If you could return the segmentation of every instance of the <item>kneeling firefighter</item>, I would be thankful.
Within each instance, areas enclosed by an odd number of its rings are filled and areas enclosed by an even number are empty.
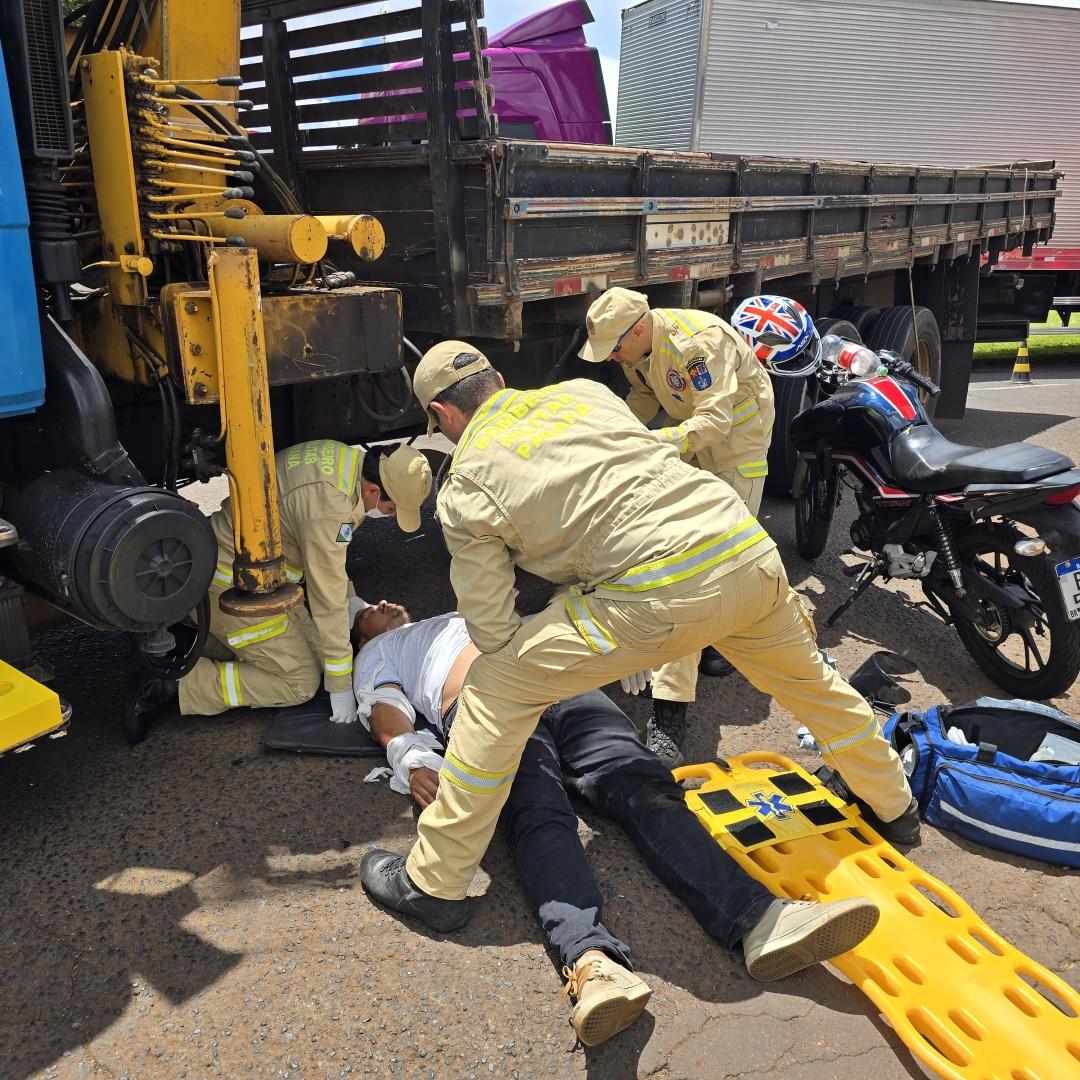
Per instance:
[[[662,428],[662,435],[679,448],[682,459],[719,477],[732,486],[752,515],[757,516],[762,496],[774,416],[774,397],[769,371],[791,375],[785,368],[816,352],[818,337],[808,313],[797,302],[777,296],[755,296],[742,302],[732,316],[731,326],[712,313],[691,309],[650,308],[645,294],[613,287],[591,305],[587,319],[588,340],[578,355],[589,361],[615,360],[623,367],[632,388],[625,402],[640,422],[648,424],[662,409],[675,425]],[[732,665],[710,645],[702,651],[664,665],[653,678],[653,712],[648,724],[648,745],[670,769],[682,765],[688,703],[695,700],[698,672],[719,677],[731,673]]]
[[[315,440],[290,447],[275,454],[281,539],[288,581],[304,584],[307,604],[267,619],[237,617],[221,612],[218,601],[222,593],[233,586],[234,538],[230,498],[210,518],[218,543],[218,566],[209,592],[211,619],[209,636],[201,658],[179,682],[158,679],[144,672],[135,678],[125,715],[125,734],[132,745],[145,739],[152,717],[178,695],[181,714],[214,715],[238,706],[286,706],[307,702],[318,689],[320,676],[331,698],[335,722],[352,722],[357,716],[352,684],[351,607],[360,608],[346,570],[347,550],[354,531],[366,517],[395,517],[401,530],[414,533],[420,524],[419,508],[430,491],[433,477],[427,459],[418,451],[400,444],[362,450],[331,440]]]

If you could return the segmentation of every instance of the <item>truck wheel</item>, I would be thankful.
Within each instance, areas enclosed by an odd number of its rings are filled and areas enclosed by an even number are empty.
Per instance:
[[[790,430],[793,419],[810,404],[806,390],[807,380],[803,378],[772,377],[775,413],[774,418],[773,437],[767,454],[768,474],[765,479],[764,490],[770,494],[780,496],[790,496],[799,456],[790,438]]]
[[[845,320],[854,325],[860,336],[859,341],[865,341],[873,325],[881,313],[880,309],[864,306],[845,305],[835,308],[830,314],[831,318]]]
[[[915,367],[921,374],[937,384],[941,385],[941,342],[939,329],[932,311],[923,307],[915,307],[917,337],[912,328],[912,312],[908,306],[895,306],[884,310],[874,324],[866,341],[867,346],[875,351],[886,349],[893,351]],[[920,397],[928,417],[933,417],[937,401],[920,391]]]
[[[821,318],[814,321],[814,325],[821,337],[828,335],[834,335],[846,340],[862,344],[863,339],[858,329],[850,320],[831,317]]]

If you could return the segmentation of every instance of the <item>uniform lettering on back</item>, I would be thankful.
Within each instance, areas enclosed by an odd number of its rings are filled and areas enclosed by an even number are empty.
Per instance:
[[[561,393],[545,397],[536,392],[524,393],[507,409],[495,417],[477,433],[472,444],[480,451],[486,450],[493,442],[512,451],[525,460],[531,460],[534,452],[545,441],[556,438],[571,427],[581,417],[592,411],[592,407],[579,402],[569,394]]]

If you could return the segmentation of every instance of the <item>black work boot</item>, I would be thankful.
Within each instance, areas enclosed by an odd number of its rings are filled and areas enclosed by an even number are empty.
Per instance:
[[[913,797],[907,809],[897,818],[887,822],[881,820],[878,816],[864,800],[855,795],[840,774],[829,766],[825,765],[816,771],[815,776],[834,794],[845,802],[856,804],[864,821],[889,843],[911,846],[919,842],[921,835],[918,801]]]
[[[699,672],[704,675],[716,677],[721,677],[729,675],[735,670],[734,666],[715,649],[711,646],[706,646],[702,651],[699,667]]]
[[[647,723],[647,748],[655,754],[666,768],[673,769],[680,767],[684,763],[683,746],[687,730],[686,716],[687,703],[654,698],[652,714]]]
[[[910,846],[918,843],[921,835],[921,826],[917,800],[913,797],[907,810],[897,818],[887,822],[881,820],[871,808],[862,800],[856,797],[856,801],[863,819],[884,839],[890,843]]]
[[[371,898],[396,911],[415,916],[438,932],[448,932],[461,928],[471,918],[469,899],[448,900],[432,896],[417,888],[406,873],[406,857],[384,850],[372,849],[363,856],[360,871],[361,881],[366,892]]]
[[[124,733],[129,744],[134,745],[143,741],[147,737],[150,721],[169,704],[179,699],[178,681],[157,679],[141,669],[135,675],[129,692],[124,721]]]

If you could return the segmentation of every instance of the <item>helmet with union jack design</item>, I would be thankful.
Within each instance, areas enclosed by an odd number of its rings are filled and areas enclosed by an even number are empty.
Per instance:
[[[787,377],[802,377],[815,370],[820,360],[820,340],[811,318],[801,304],[789,298],[775,295],[757,295],[741,302],[730,319],[732,326],[746,341],[764,366],[775,375]]]

